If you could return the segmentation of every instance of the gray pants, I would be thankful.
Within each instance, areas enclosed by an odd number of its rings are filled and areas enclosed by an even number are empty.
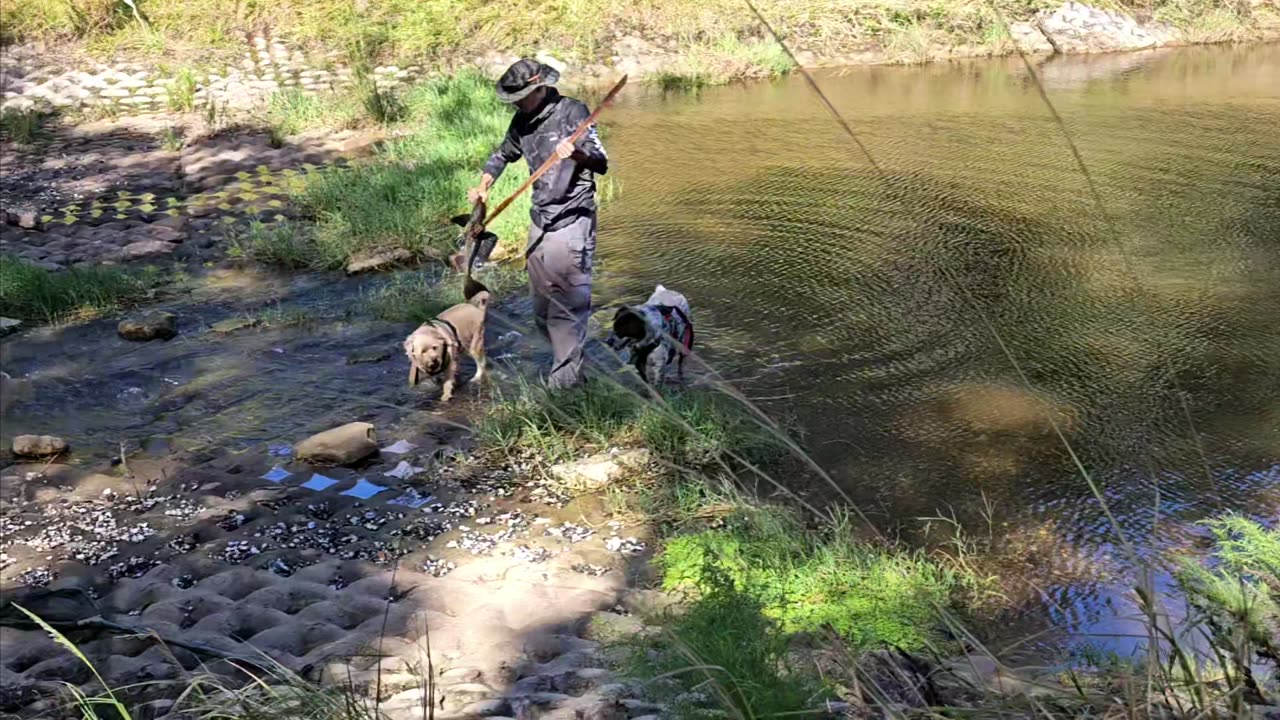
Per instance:
[[[543,231],[535,226],[530,229],[527,264],[535,321],[541,334],[551,344],[554,360],[547,382],[552,389],[574,386],[582,380],[583,349],[586,337],[587,323],[591,310],[592,272],[596,239],[596,218],[593,214],[581,217],[564,227],[553,231]]]

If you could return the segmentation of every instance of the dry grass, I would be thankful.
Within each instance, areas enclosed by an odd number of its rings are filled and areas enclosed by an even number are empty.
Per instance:
[[[546,49],[568,60],[584,61],[603,56],[616,35],[638,34],[645,37],[672,40],[695,57],[700,70],[723,37],[745,42],[762,36],[762,30],[742,0],[649,0],[637,3],[613,3],[602,0],[555,0],[498,4],[472,0],[370,0],[362,12],[347,0],[267,0],[250,4],[236,0],[154,0],[141,4],[145,20],[137,18],[122,0],[89,0],[72,4],[61,0],[27,0],[2,5],[4,40],[82,37],[97,54],[134,53],[170,59],[198,52],[205,61],[225,51],[224,60],[232,60],[242,32],[270,26],[280,36],[324,51],[371,39],[386,57],[465,56],[499,49],[523,53]],[[989,47],[993,46],[994,6],[1009,19],[1027,18],[1036,10],[1058,5],[1052,0],[997,0],[994,4],[972,0],[873,0],[853,4],[847,0],[764,0],[757,5],[790,45],[831,57],[872,46],[891,47],[901,60],[911,62],[938,54],[935,46],[962,44]],[[1187,30],[1194,39],[1223,42],[1253,35],[1254,24],[1249,7],[1232,0],[1123,0],[1111,4],[1119,10],[1149,12]],[[747,73],[758,75],[767,62]]]

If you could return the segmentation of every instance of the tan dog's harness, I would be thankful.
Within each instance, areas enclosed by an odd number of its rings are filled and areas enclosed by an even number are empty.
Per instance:
[[[460,336],[455,326],[447,320],[438,317],[431,320],[432,324],[441,325],[445,327],[449,332],[453,339],[455,347],[461,350],[462,346]],[[447,366],[452,357],[446,354],[444,365]],[[446,349],[446,353],[451,352]]]

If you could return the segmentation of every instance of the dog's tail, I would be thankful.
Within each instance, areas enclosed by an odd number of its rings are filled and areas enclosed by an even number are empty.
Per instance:
[[[485,285],[471,277],[469,275],[464,282],[464,299],[469,303],[477,307],[486,308],[491,297],[491,293]]]

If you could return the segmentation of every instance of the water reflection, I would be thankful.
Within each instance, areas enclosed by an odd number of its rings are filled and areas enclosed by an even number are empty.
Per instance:
[[[968,526],[983,527],[990,502],[996,527],[1013,537],[1053,537],[1061,556],[1028,569],[1055,621],[1077,629],[1106,628],[1114,595],[1083,579],[1082,567],[1110,565],[1120,538],[1063,448],[1053,424],[1073,443],[1128,538],[1145,554],[1192,543],[1194,521],[1227,508],[1274,519],[1280,437],[1280,206],[1280,47],[1192,49],[1102,58],[1062,58],[1043,68],[1050,90],[1100,189],[1113,224],[1106,223],[1020,64],[1002,61],[916,69],[882,68],[853,71],[821,80],[889,176],[874,173],[799,80],[711,91],[698,98],[650,96],[616,112],[610,148],[626,191],[606,212],[601,231],[604,297],[641,297],[658,281],[691,296],[711,363],[744,379],[749,396],[789,398],[773,406],[800,418],[815,456],[882,525],[923,536],[921,518],[951,508]]]

